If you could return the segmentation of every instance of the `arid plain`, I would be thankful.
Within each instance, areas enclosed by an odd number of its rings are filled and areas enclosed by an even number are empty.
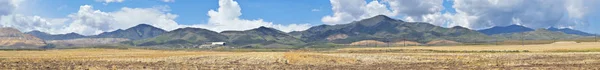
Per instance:
[[[102,70],[109,69],[275,69],[279,70],[284,69],[328,69],[353,70],[376,69],[600,69],[600,42],[584,42],[582,43],[565,43],[534,45],[485,45],[463,46],[425,46],[403,47],[391,47],[349,48],[345,48],[330,50],[312,51],[302,50],[283,52],[232,52],[201,50],[191,50],[186,51],[133,49],[100,49],[96,48],[78,49],[40,50],[0,51],[0,69],[78,69]]]

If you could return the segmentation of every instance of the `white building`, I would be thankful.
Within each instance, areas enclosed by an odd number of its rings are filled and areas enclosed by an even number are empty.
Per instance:
[[[224,45],[226,43],[224,42],[211,42],[211,45],[215,46],[216,45]]]

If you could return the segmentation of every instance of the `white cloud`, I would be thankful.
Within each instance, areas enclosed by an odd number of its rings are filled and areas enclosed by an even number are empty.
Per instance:
[[[386,8],[388,6],[376,0],[372,1],[368,3],[366,1],[362,0],[330,0],[332,6],[333,14],[333,15],[324,16],[321,21],[327,24],[333,25],[336,24],[343,24],[362,19],[372,17],[378,15],[382,15],[395,16],[397,15],[390,10]]]
[[[22,31],[40,30],[49,31],[62,31],[58,29],[62,29],[64,25],[63,23],[68,20],[64,18],[48,19],[38,16],[27,16],[17,13],[14,12],[18,9],[19,9],[20,3],[24,1],[22,0],[1,0],[0,3],[0,27],[11,27],[19,29]]]
[[[455,4],[449,9],[454,9],[457,13],[447,13],[441,12],[445,9],[443,5],[444,0],[382,0],[381,3],[375,0],[367,4],[365,0],[330,0],[334,14],[322,17],[322,21],[326,24],[342,24],[363,19],[366,17],[371,17],[375,14],[382,14],[393,17],[403,17],[402,20],[413,22],[428,22],[432,24],[446,27],[461,26],[473,29],[479,29],[488,28],[494,26],[503,26],[515,24],[523,25],[528,27],[537,28],[545,28],[550,26],[572,28],[585,27],[589,25],[587,16],[597,11],[597,7],[600,7],[600,1],[596,0],[450,0]],[[372,6],[374,8],[367,9]],[[393,11],[390,13],[387,11]]]
[[[239,5],[236,1],[230,0],[219,0],[219,8],[216,10],[210,10],[207,15],[211,18],[209,18],[208,24],[205,24],[195,25],[196,27],[205,28],[216,31],[221,32],[219,31],[232,30],[246,30],[261,27],[259,26],[273,27],[273,28],[281,30],[285,32],[295,31],[308,29],[311,26],[307,24],[290,24],[288,25],[274,24],[271,22],[264,21],[261,19],[250,20],[238,18],[242,15],[240,6]]]
[[[546,28],[551,26],[560,27],[568,27],[587,26],[587,18],[583,17],[590,11],[591,7],[597,7],[597,1],[591,0],[585,0],[588,2],[583,2],[584,0],[454,0],[454,7],[457,12],[455,16],[456,20],[453,21],[462,21],[460,22],[455,22],[455,24],[475,29],[479,29],[486,28],[494,26],[504,26],[514,24],[518,24],[534,28]],[[466,18],[468,17],[475,17],[473,18]]]
[[[442,4],[443,0],[383,0],[383,3],[376,0],[370,1],[372,2],[367,3],[367,1],[361,0],[330,0],[332,5],[333,15],[326,16],[322,18],[322,21],[327,24],[343,24],[363,19],[372,17],[378,15],[385,15],[393,17],[402,15],[409,19],[413,21],[423,21],[425,15],[438,14],[443,8]],[[427,21],[433,21],[432,19]]]
[[[173,30],[180,27],[184,27],[186,25],[180,25],[173,20],[179,16],[177,15],[166,12],[170,11],[168,6],[159,6],[151,8],[132,8],[124,7],[117,11],[111,12],[107,12],[96,10],[90,5],[83,5],[77,13],[73,13],[67,16],[69,18],[45,18],[38,16],[26,16],[17,14],[4,16],[0,19],[0,26],[7,27],[12,27],[24,31],[38,30],[49,33],[54,34],[58,34],[74,32],[79,33],[85,35],[91,35],[98,34],[103,32],[112,31],[119,29],[125,29],[140,24],[148,24],[167,30]]]
[[[403,15],[407,18],[411,18],[415,21],[423,21],[429,17],[426,17],[426,16],[434,14],[439,14],[441,10],[443,10],[444,9],[442,3],[444,2],[441,0],[384,0],[389,3],[390,7],[393,11],[393,12],[398,14]]]
[[[167,30],[173,30],[180,27],[177,22],[173,20],[179,16],[168,12],[168,6],[162,6],[150,8],[132,8],[124,7],[117,11],[113,12],[103,12],[99,10],[94,10],[90,5],[85,5],[81,6],[79,12],[68,15],[72,21],[72,22],[67,29],[68,31],[72,31],[83,34],[88,35],[97,34],[103,32],[112,31],[118,29],[124,29],[140,24],[148,24]]]
[[[313,9],[310,11],[315,12],[321,11],[318,9]]]
[[[7,15],[12,14],[19,5],[19,3],[22,1],[20,0],[0,0],[0,16],[5,15]]]
[[[95,35],[104,32],[113,31],[119,29],[125,29],[140,24],[148,24],[167,30],[172,30],[183,27],[198,27],[205,28],[216,31],[231,30],[245,30],[255,28],[262,26],[272,27],[286,32],[293,31],[304,30],[312,26],[308,24],[288,24],[290,25],[275,24],[258,19],[254,20],[240,19],[241,13],[241,9],[237,3],[237,2],[230,0],[223,0],[219,2],[220,8],[216,11],[211,9],[208,14],[210,16],[208,24],[186,25],[180,25],[175,20],[179,15],[168,13],[170,10],[169,6],[157,6],[150,8],[132,8],[124,7],[116,11],[108,12],[95,9],[89,5],[80,6],[80,10],[75,13],[70,14],[65,18],[45,18],[38,16],[29,16],[17,14],[8,14],[0,17],[0,27],[13,27],[25,32],[35,30],[46,32],[53,34],[61,34],[73,32],[85,35]]]
[[[284,25],[278,24],[274,24],[276,25],[272,25],[270,26],[276,29],[280,30],[284,32],[298,31],[302,31],[307,29],[311,27],[311,25],[309,24],[290,24],[286,26]]]
[[[116,2],[120,3],[124,1],[125,0],[96,0],[94,1],[100,2],[109,3]]]
[[[0,27],[10,27],[18,29],[22,31],[30,31],[34,30],[47,31],[51,32],[62,31],[61,29],[63,29],[65,25],[64,22],[68,20],[68,19],[61,18],[53,19],[48,19],[38,16],[26,16],[19,14],[10,14],[12,15],[1,16],[0,19]]]
[[[164,2],[175,2],[175,0],[161,0]]]
[[[94,0],[97,2],[104,2],[104,4],[113,3],[120,3],[126,1],[124,0]],[[159,1],[166,2],[175,2],[175,0],[161,0]]]

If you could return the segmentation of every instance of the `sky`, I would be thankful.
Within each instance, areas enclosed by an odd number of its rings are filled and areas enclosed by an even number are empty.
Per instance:
[[[263,26],[275,28],[285,32],[306,30],[312,26],[345,24],[378,15],[385,15],[393,18],[411,22],[425,22],[444,27],[460,26],[476,30],[489,28],[496,26],[521,25],[532,28],[546,28],[551,27],[576,29],[581,31],[600,34],[600,13],[600,0],[0,0],[0,27],[10,27],[18,29],[25,32],[36,30],[53,34],[61,34],[74,32],[85,35],[92,35],[132,27],[139,24],[149,24],[167,30],[174,30],[178,28],[190,27],[203,28],[215,31],[240,30],[246,30]]]

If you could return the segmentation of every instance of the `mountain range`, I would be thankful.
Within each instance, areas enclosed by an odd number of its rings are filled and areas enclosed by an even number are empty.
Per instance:
[[[353,22],[348,24],[332,25],[322,25],[309,28],[308,30],[302,31],[291,32],[290,34],[305,41],[310,42],[330,42],[342,44],[346,44],[363,40],[374,40],[386,42],[407,41],[415,41],[423,43],[428,42],[434,40],[449,40],[465,42],[484,42],[487,37],[486,35],[473,30],[462,27],[456,26],[458,27],[447,28],[436,26],[428,23],[418,22],[405,22],[400,20],[396,20],[383,15],[375,16],[375,17]]]
[[[95,38],[124,38],[132,40],[136,40],[150,38],[158,36],[166,32],[168,32],[164,30],[147,24],[141,24],[124,30],[119,29],[115,31],[109,32],[105,32],[98,35],[92,36],[90,37]]]
[[[562,32],[567,34],[571,34],[583,36],[596,36],[596,34],[587,33],[582,31],[570,29],[571,28],[564,28],[560,29],[552,27],[546,29],[550,31]]]
[[[124,30],[120,29],[110,32],[106,32],[96,35],[89,36],[85,36],[80,34],[75,33],[59,34],[55,34],[55,35],[35,30],[33,31],[27,32],[25,33],[30,34],[40,38],[44,40],[64,40],[82,38],[123,38],[132,40],[136,40],[150,38],[155,37],[162,34],[168,32],[164,30],[147,24],[141,24]]]
[[[137,40],[133,42],[134,45],[143,46],[162,45],[183,45],[181,44],[187,45],[191,45],[202,44],[210,42],[224,42],[228,40],[227,36],[220,34],[217,32],[211,31],[206,29],[198,28],[193,28],[187,27],[189,28],[181,28],[168,32],[152,38]]]
[[[496,26],[488,29],[478,30],[479,32],[489,35],[499,34],[508,33],[514,33],[523,32],[534,31],[534,29],[528,28],[523,26],[517,25],[510,25],[508,26]]]
[[[463,27],[457,26],[449,28],[442,27],[422,22],[407,22],[400,20],[393,19],[386,16],[381,15],[353,22],[347,24],[329,25],[323,25],[315,26],[303,31],[295,31],[286,33],[279,30],[267,27],[260,27],[253,29],[241,31],[229,31],[217,32],[200,28],[180,28],[172,31],[168,31],[146,24],[142,24],[123,30],[119,29],[111,32],[107,32],[96,35],[88,36],[84,36],[76,33],[60,34],[54,35],[38,31],[32,31],[25,34],[19,34],[20,36],[31,35],[31,40],[40,40],[52,41],[52,43],[65,44],[71,44],[75,41],[86,40],[92,42],[99,42],[114,43],[118,42],[135,46],[151,46],[185,48],[197,47],[216,42],[225,42],[225,46],[253,48],[286,48],[306,46],[310,45],[327,43],[342,44],[348,44],[361,41],[378,41],[386,43],[401,42],[405,41],[421,43],[427,43],[433,41],[453,41],[463,43],[483,43],[501,40],[513,40],[517,39],[536,40],[576,39],[595,35],[592,34],[566,28],[562,29],[555,28],[541,29],[536,30],[518,25],[502,26],[498,26],[487,29],[479,30],[473,30]],[[16,29],[4,29],[12,32],[12,34],[18,34]],[[102,40],[112,40],[110,41],[100,41]],[[39,44],[45,44],[43,41]],[[68,43],[60,43],[62,42],[70,42]],[[35,39],[37,37],[42,39]]]
[[[35,30],[34,31],[26,32],[26,34],[29,34],[35,36],[44,40],[63,40],[72,39],[83,38],[86,36],[75,33],[59,34],[54,35],[39,31]]]
[[[536,29],[538,30],[524,32],[512,33],[506,33],[491,35],[498,38],[501,40],[518,40],[522,39],[527,40],[564,40],[581,38],[583,37],[578,35],[572,34],[568,34],[561,32],[553,31],[545,29]]]
[[[297,46],[301,46],[305,44],[305,42],[286,33],[278,30],[276,29],[265,27],[261,27],[253,29],[242,31],[224,31],[220,33],[230,38],[227,40],[231,44],[235,46],[255,47],[268,48],[277,48],[284,47]]]
[[[477,30],[480,32],[489,35],[501,34],[512,33],[517,33],[526,32],[535,31],[535,29],[534,29],[519,25],[511,25],[507,26],[497,26],[487,29]],[[544,30],[546,30],[556,32],[561,32],[566,34],[570,34],[584,36],[595,36],[596,34],[587,33],[582,31],[570,29],[571,28],[564,28],[560,29],[553,27],[551,27]]]

